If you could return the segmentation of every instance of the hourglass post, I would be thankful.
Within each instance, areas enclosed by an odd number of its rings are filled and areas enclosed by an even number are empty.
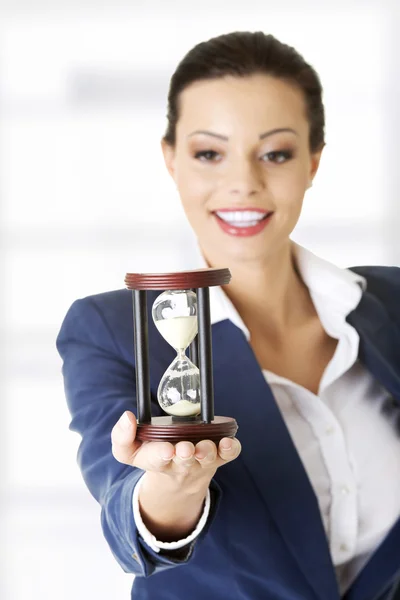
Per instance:
[[[209,423],[214,420],[214,397],[213,382],[212,359],[212,347],[211,324],[210,311],[209,288],[206,287],[197,289],[198,321],[198,337],[199,359],[200,379],[201,401],[201,412],[202,422]]]
[[[210,313],[209,287],[229,284],[231,276],[228,269],[207,268],[194,271],[159,274],[128,273],[125,278],[126,287],[133,291],[134,331],[138,413],[138,424],[136,438],[141,441],[168,441],[174,444],[184,439],[195,444],[201,440],[210,439],[216,443],[224,437],[234,437],[238,427],[234,417],[214,416],[212,356],[212,337]],[[166,369],[164,375],[158,383],[157,398],[164,415],[151,417],[150,368],[147,311],[147,293],[150,289],[163,291],[155,300],[152,306],[153,323],[162,338],[176,350],[177,356]],[[185,351],[197,336],[199,368],[186,355]]]
[[[147,295],[145,290],[133,290],[133,309],[135,362],[136,368],[136,386],[138,413],[138,422],[143,423],[151,423],[151,418],[150,379],[149,372],[148,329],[147,306]]]
[[[199,364],[198,341],[198,337],[196,336],[190,345],[189,349],[189,353],[190,359],[197,367]],[[192,291],[197,295],[197,289],[193,288],[192,287]]]

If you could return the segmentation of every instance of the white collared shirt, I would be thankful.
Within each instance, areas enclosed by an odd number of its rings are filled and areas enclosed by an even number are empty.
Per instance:
[[[364,279],[350,271],[338,268],[301,247],[293,243],[294,254],[298,269],[309,291],[323,327],[330,336],[339,340],[334,355],[324,371],[317,395],[293,382],[268,371],[263,371],[316,494],[341,592],[347,589],[400,516],[400,439],[396,433],[390,395],[358,361],[359,336],[356,330],[346,322],[346,317],[359,303],[365,283]],[[228,318],[241,329],[249,341],[249,332],[236,310],[221,288],[210,288],[212,324]],[[209,512],[209,494],[203,516],[195,530],[187,539],[167,545],[157,541],[144,527],[138,508],[138,484],[134,493],[134,515],[139,532],[148,545],[158,552],[160,548],[180,548],[196,538],[204,525]]]

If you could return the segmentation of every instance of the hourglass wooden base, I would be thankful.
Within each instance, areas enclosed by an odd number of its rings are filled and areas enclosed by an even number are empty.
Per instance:
[[[234,437],[238,428],[235,418],[216,416],[212,422],[208,423],[202,422],[201,419],[190,421],[177,421],[171,416],[162,417],[153,417],[150,423],[138,423],[136,439],[143,441],[167,441],[174,444],[182,440],[189,441],[195,444],[202,440],[209,439],[216,443],[225,437]]]

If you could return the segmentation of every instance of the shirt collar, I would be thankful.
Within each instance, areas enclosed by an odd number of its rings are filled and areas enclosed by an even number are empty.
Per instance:
[[[292,241],[292,246],[295,260],[298,270],[304,282],[309,289],[312,297],[324,297],[329,304],[334,304],[346,316],[356,307],[360,300],[363,292],[366,288],[366,280],[361,276],[348,269],[341,268],[328,261],[317,256],[310,251]]]
[[[313,302],[318,313],[321,317],[329,311],[334,313],[344,321],[348,314],[356,308],[366,287],[366,279],[348,269],[341,268],[328,261],[317,256],[307,249],[292,241],[293,256],[298,270],[304,282],[309,289]],[[210,300],[211,320],[212,324],[228,319],[242,330],[248,340],[250,336],[249,331],[232,303],[221,287],[210,287]],[[198,268],[203,268],[208,266],[198,247]]]

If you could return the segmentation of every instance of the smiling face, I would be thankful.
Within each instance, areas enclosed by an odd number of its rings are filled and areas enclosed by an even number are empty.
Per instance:
[[[213,267],[240,261],[266,261],[289,242],[289,236],[299,219],[304,195],[318,168],[320,153],[309,153],[309,127],[302,90],[281,80],[265,75],[253,75],[248,77],[229,77],[195,82],[186,88],[180,95],[180,115],[177,123],[175,147],[163,142],[163,151],[167,167],[177,186],[186,215],[196,235],[205,257]]]

